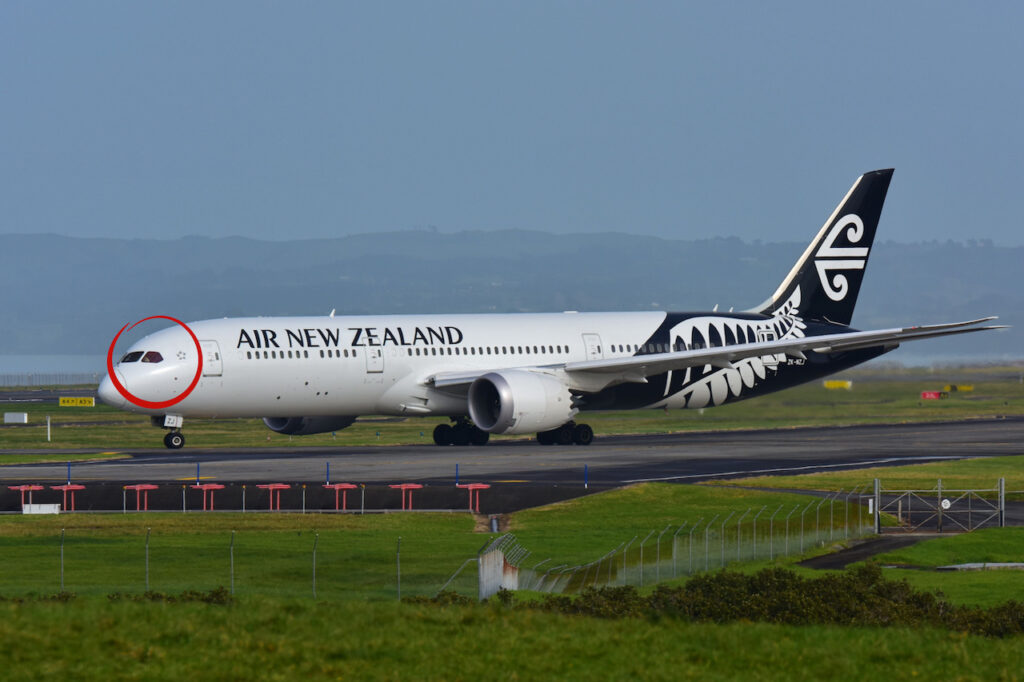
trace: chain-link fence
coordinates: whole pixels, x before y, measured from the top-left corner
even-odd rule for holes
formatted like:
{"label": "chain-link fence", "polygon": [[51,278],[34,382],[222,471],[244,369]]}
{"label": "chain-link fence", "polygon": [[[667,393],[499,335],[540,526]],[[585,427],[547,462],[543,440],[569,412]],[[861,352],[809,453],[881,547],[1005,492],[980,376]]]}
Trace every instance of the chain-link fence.
{"label": "chain-link fence", "polygon": [[[693,520],[654,529],[626,540],[587,563],[576,564],[560,562],[552,558],[539,559],[513,536],[507,535],[482,550],[478,560],[480,568],[480,598],[487,598],[501,587],[552,593],[574,593],[586,587],[631,585],[641,587],[701,572],[722,569],[734,563],[766,561],[801,553],[828,543],[862,537],[873,533],[873,519],[866,509],[867,493],[865,489],[842,491],[791,506],[762,507],[701,516]],[[504,570],[500,574],[492,568],[495,553],[504,554]]]}

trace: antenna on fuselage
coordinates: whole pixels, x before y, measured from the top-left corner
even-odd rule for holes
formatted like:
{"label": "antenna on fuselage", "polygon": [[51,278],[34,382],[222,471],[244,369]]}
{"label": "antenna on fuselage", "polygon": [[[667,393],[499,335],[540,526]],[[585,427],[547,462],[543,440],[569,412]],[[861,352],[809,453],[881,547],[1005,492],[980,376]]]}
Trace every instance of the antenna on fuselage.
{"label": "antenna on fuselage", "polygon": [[332,309],[329,315],[329,316],[332,320],[335,316],[336,308],[334,309]]}

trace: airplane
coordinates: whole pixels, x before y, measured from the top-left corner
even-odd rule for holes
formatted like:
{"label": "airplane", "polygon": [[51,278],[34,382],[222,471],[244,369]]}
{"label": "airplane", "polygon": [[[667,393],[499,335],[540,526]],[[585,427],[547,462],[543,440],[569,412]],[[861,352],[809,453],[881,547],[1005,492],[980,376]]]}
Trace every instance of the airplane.
{"label": "airplane", "polygon": [[849,327],[893,170],[884,168],[859,177],[773,294],[761,305],[743,312],[688,312],[551,313],[349,316],[224,318],[175,325],[148,335],[133,344],[105,376],[97,393],[109,405],[150,415],[154,425],[168,430],[163,443],[173,450],[184,446],[183,423],[185,417],[262,417],[268,429],[288,436],[340,431],[365,414],[450,418],[432,431],[437,445],[485,445],[491,434],[533,434],[544,445],[590,444],[595,436],[591,426],[574,420],[581,413],[595,410],[705,408],[745,399],[815,380],[883,355],[904,342],[1002,328],[987,317],[963,322],[862,331]]}

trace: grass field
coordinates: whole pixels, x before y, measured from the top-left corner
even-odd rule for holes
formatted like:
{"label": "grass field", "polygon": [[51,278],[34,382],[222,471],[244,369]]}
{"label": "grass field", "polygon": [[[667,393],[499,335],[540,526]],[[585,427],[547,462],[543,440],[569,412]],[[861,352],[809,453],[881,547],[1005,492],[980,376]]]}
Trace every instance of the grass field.
{"label": "grass field", "polygon": [[[759,680],[868,679],[885,675],[971,680],[1019,680],[1024,653],[1020,638],[1000,640],[931,629],[691,624],[669,618],[606,620],[484,605],[441,607],[397,604],[396,548],[400,536],[403,595],[432,594],[455,568],[493,536],[478,532],[472,516],[459,514],[357,515],[187,514],[72,515],[57,517],[0,516],[0,595],[53,594],[59,589],[60,529],[65,528],[65,588],[80,595],[69,602],[0,600],[0,668],[8,681],[58,676],[74,679],[299,679],[667,679]],[[647,483],[512,515],[509,527],[533,552],[567,562],[590,560],[628,537],[697,516],[789,502],[800,497],[764,491]],[[1019,528],[943,539],[898,553],[890,558],[925,566],[956,560],[1011,559],[1023,545]],[[145,588],[145,535],[150,535],[150,589],[172,594],[229,585],[228,546],[234,529],[236,602],[228,605],[107,599],[112,591],[140,595]],[[899,570],[893,577],[920,576],[913,584],[946,589],[952,580],[975,578],[969,589],[952,590],[962,603],[995,604],[1020,588],[1017,576],[1002,572],[978,577]],[[312,596],[312,548],[318,533],[317,598]],[[769,564],[763,561],[744,567],[750,571]],[[774,563],[792,565],[794,556]]]}
{"label": "grass field", "polygon": [[[947,462],[937,462],[905,466],[881,467],[790,476],[766,476],[710,481],[700,484],[710,486],[725,486],[738,485],[746,487],[834,491],[838,490],[873,489],[873,479],[878,478],[884,490],[934,490],[938,479],[942,480],[943,488],[952,490],[981,489],[994,489],[1000,477],[1004,478],[1006,491],[1024,491],[1024,455],[1018,456],[983,457]],[[1024,442],[1020,446],[1024,452]]]}
{"label": "grass field", "polygon": [[[0,518],[0,597],[52,594],[60,588],[60,534],[63,527],[65,588],[80,595],[72,601],[0,601],[0,666],[5,681],[60,676],[72,679],[377,679],[487,679],[790,680],[912,678],[951,680],[1014,680],[1023,678],[1024,646],[1019,638],[991,639],[932,629],[690,624],[668,618],[605,620],[486,605],[437,607],[397,603],[397,549],[400,536],[403,595],[430,595],[490,538],[468,514],[404,514],[366,516],[189,513]],[[1021,386],[1005,377],[986,382],[971,376],[976,390],[933,404],[917,401],[919,392],[966,378],[909,374],[855,383],[853,392],[831,392],[814,385],[704,412],[604,414],[588,419],[599,433],[665,431],[970,418],[1024,413]],[[510,515],[509,528],[536,558],[571,564],[593,560],[631,537],[718,514],[801,504],[807,497],[764,490],[648,483]],[[882,557],[882,561],[925,567],[970,561],[1021,561],[1022,529],[1001,529],[934,540]],[[946,486],[992,486],[993,475],[1007,477],[1007,489],[1023,489],[1021,458],[1000,458],[883,469],[887,487],[930,485],[940,476]],[[1020,572],[957,574],[887,568],[885,575],[944,592],[953,603],[993,605],[1024,593]],[[54,428],[61,448],[158,446],[160,433],[145,420],[100,407],[67,420],[121,423]],[[291,446],[404,442],[429,437],[434,421],[366,422],[337,434],[293,439]],[[150,530],[150,589],[173,594],[230,585],[229,548],[234,530],[235,604],[108,601],[109,592],[142,593],[146,586],[145,537]],[[267,431],[258,421],[192,422],[186,425],[191,445],[267,445]],[[770,487],[848,489],[869,483],[874,473],[862,472],[770,479]],[[15,445],[8,437],[38,439],[38,427],[0,430],[0,449],[29,449],[46,445]],[[313,542],[317,545],[317,599],[312,596]],[[475,590],[475,577],[454,584],[466,594]],[[37,406],[30,410],[35,420],[57,407]],[[738,567],[753,571],[770,563],[758,560]],[[288,445],[287,437],[272,435],[269,445]],[[792,566],[797,556],[772,562]]]}
{"label": "grass field", "polygon": [[[659,433],[744,428],[765,428],[952,420],[1024,415],[1024,385],[1019,382],[1017,367],[938,371],[916,370],[851,372],[853,391],[827,390],[818,382],[758,398],[704,410],[607,412],[583,415],[599,434]],[[93,408],[59,408],[53,403],[20,403],[9,409],[29,412],[30,427],[0,427],[0,449],[29,451],[43,448],[72,449],[90,448],[105,451],[143,447],[161,447],[162,431],[150,426],[148,417],[128,414],[100,404]],[[388,445],[431,441],[432,428],[442,420],[366,418],[335,434],[292,437],[271,433],[259,419],[187,420],[185,430],[190,447],[288,447],[354,445]],[[952,392],[947,400],[921,401],[920,391],[941,389],[948,383],[972,384],[971,392]],[[48,413],[52,418],[52,441],[47,444],[45,420]]]}
{"label": "grass field", "polygon": [[1018,640],[989,639],[936,630],[787,627],[752,624],[694,625],[666,619],[614,621],[481,606],[444,608],[390,604],[338,604],[276,599],[244,600],[232,606],[118,602],[95,598],[71,603],[0,604],[0,666],[6,680],[66,679],[85,680],[136,679],[159,680],[201,679],[518,680],[681,680],[848,680],[852,679],[1020,680],[1024,649]]}
{"label": "grass field", "polygon": [[[159,591],[206,590],[228,584],[231,531],[235,533],[236,588],[239,595],[296,596],[311,594],[312,548],[318,533],[318,595],[335,599],[385,600],[396,598],[396,548],[401,536],[403,594],[432,596],[466,559],[472,557],[494,535],[478,532],[475,519],[467,514],[392,514],[388,515],[147,513],[143,514],[88,514],[41,517],[12,515],[0,517],[0,556],[4,556],[4,571],[0,572],[0,595],[43,593],[59,589],[60,533],[65,530],[65,589],[82,594],[105,594],[115,591],[145,590],[145,536],[150,528],[150,587]],[[662,484],[646,484],[602,493],[511,515],[508,528],[532,554],[528,567],[548,557],[551,566],[583,564],[595,560],[629,539],[673,526],[763,507],[791,507],[807,500],[799,495]],[[475,573],[470,570],[456,586],[468,594],[476,593]],[[848,518],[837,510],[831,522],[837,530]],[[647,545],[648,561],[654,555],[653,540]],[[762,521],[762,533],[767,532],[767,516]],[[629,561],[637,560],[636,547]],[[829,517],[821,516],[825,528]]]}

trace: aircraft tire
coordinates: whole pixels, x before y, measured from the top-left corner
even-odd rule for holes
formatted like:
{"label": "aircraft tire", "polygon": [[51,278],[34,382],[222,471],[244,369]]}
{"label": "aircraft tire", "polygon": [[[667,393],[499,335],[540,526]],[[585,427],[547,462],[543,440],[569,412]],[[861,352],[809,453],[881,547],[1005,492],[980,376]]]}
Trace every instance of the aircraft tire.
{"label": "aircraft tire", "polygon": [[451,425],[443,423],[436,426],[433,432],[433,439],[435,444],[439,446],[449,446],[453,444],[453,429]]}
{"label": "aircraft tire", "polygon": [[573,442],[578,445],[589,445],[592,443],[594,435],[592,428],[586,424],[578,424],[573,428],[572,438]]}
{"label": "aircraft tire", "polygon": [[543,432],[538,432],[536,436],[538,443],[542,445],[550,445],[554,444],[554,439],[552,431],[545,431]]}
{"label": "aircraft tire", "polygon": [[553,431],[553,443],[559,445],[570,445],[573,443],[574,429],[575,425],[571,422],[570,422]]}
{"label": "aircraft tire", "polygon": [[487,432],[477,427],[473,427],[470,436],[470,441],[473,446],[482,446],[488,443],[490,434]]}
{"label": "aircraft tire", "polygon": [[451,444],[457,446],[465,446],[469,445],[471,436],[471,428],[463,424],[457,424],[452,427],[452,433]]}
{"label": "aircraft tire", "polygon": [[163,441],[166,448],[171,449],[181,449],[185,443],[185,439],[182,433],[175,431],[165,434]]}

